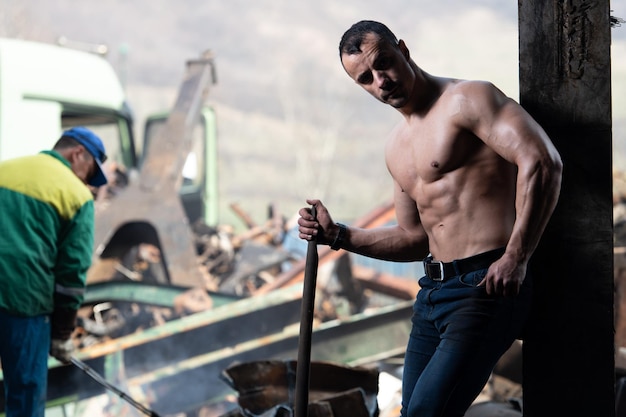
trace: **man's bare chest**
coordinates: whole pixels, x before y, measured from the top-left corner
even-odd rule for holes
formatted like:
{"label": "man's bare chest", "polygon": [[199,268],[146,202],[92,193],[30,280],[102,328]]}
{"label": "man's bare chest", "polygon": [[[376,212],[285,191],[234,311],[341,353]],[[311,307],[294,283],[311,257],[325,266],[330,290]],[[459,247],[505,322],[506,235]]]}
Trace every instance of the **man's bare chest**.
{"label": "man's bare chest", "polygon": [[432,183],[450,173],[472,164],[485,144],[470,132],[460,130],[451,124],[443,122],[425,122],[412,124],[397,132],[397,136],[390,141],[387,148],[387,159],[390,170],[396,181],[407,187],[420,183]]}

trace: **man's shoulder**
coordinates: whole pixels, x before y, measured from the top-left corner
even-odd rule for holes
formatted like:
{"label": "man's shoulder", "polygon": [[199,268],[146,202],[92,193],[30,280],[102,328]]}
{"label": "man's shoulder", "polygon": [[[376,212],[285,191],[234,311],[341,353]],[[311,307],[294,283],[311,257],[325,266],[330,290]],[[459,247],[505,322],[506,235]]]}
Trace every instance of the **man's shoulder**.
{"label": "man's shoulder", "polygon": [[499,88],[489,81],[481,80],[455,80],[446,86],[439,99],[440,104],[447,110],[450,116],[468,117],[473,120],[478,115],[483,115],[487,112],[496,112],[506,104],[514,101],[503,93]]}
{"label": "man's shoulder", "polygon": [[82,206],[93,199],[91,192],[74,173],[64,160],[49,153],[41,153],[33,155],[20,157],[5,161],[0,166],[0,187],[16,192],[30,198],[47,203],[56,208],[59,213],[63,212],[69,217]]}
{"label": "man's shoulder", "polygon": [[442,96],[453,97],[474,97],[478,95],[484,95],[503,94],[492,82],[484,80],[476,80],[454,79],[445,85]]}

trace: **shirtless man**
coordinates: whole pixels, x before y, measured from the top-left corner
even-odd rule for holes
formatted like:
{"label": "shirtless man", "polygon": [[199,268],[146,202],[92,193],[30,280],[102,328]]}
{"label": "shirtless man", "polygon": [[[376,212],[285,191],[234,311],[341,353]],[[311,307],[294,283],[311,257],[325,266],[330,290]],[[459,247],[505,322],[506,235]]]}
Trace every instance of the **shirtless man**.
{"label": "shirtless man", "polygon": [[558,153],[544,131],[522,107],[488,82],[460,80],[433,76],[422,70],[411,58],[407,46],[383,24],[371,21],[355,23],[343,36],[339,46],[341,62],[348,75],[375,98],[397,109],[405,117],[386,142],[385,162],[394,180],[394,199],[397,225],[363,230],[335,223],[323,203],[315,198],[306,201],[317,209],[314,219],[309,207],[301,208],[299,222],[299,237],[374,258],[395,261],[424,261],[425,275],[419,282],[421,288],[416,298],[410,338],[406,351],[403,378],[402,417],[461,417],[483,388],[499,358],[520,334],[529,310],[531,278],[527,266],[556,204],[560,190],[562,164]]}

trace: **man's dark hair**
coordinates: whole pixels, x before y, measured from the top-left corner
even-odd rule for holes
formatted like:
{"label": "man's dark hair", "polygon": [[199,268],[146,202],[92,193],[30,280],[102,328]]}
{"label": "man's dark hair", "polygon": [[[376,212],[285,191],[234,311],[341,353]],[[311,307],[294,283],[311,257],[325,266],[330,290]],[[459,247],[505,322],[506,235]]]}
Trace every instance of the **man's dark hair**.
{"label": "man's dark hair", "polygon": [[367,34],[372,33],[378,36],[379,40],[383,40],[388,42],[392,45],[396,45],[398,41],[396,37],[386,25],[376,21],[366,20],[362,20],[352,25],[343,35],[339,44],[339,53],[340,57],[344,54],[351,55],[361,53],[361,44]]}
{"label": "man's dark hair", "polygon": [[67,136],[63,136],[54,144],[53,149],[58,151],[67,149],[79,146],[80,144],[79,142],[72,138]]}

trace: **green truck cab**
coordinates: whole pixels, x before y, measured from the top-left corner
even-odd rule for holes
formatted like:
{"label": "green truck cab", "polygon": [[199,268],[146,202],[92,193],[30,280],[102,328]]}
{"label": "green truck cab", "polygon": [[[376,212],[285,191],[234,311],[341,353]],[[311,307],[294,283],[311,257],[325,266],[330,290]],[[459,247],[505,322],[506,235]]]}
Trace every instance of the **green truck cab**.
{"label": "green truck cab", "polygon": [[[105,166],[114,164],[122,167],[129,173],[139,170],[142,160],[134,134],[134,117],[120,79],[109,62],[100,55],[54,45],[15,39],[0,38],[0,161],[49,149],[59,137],[62,131],[70,127],[80,125],[90,128],[104,140],[109,159]],[[218,218],[215,114],[211,107],[203,106],[194,135],[192,149],[184,169],[185,180],[179,190],[190,223],[202,218],[207,224],[215,224]],[[147,120],[143,132],[143,150],[161,125],[165,124],[167,113],[152,116]]]}

